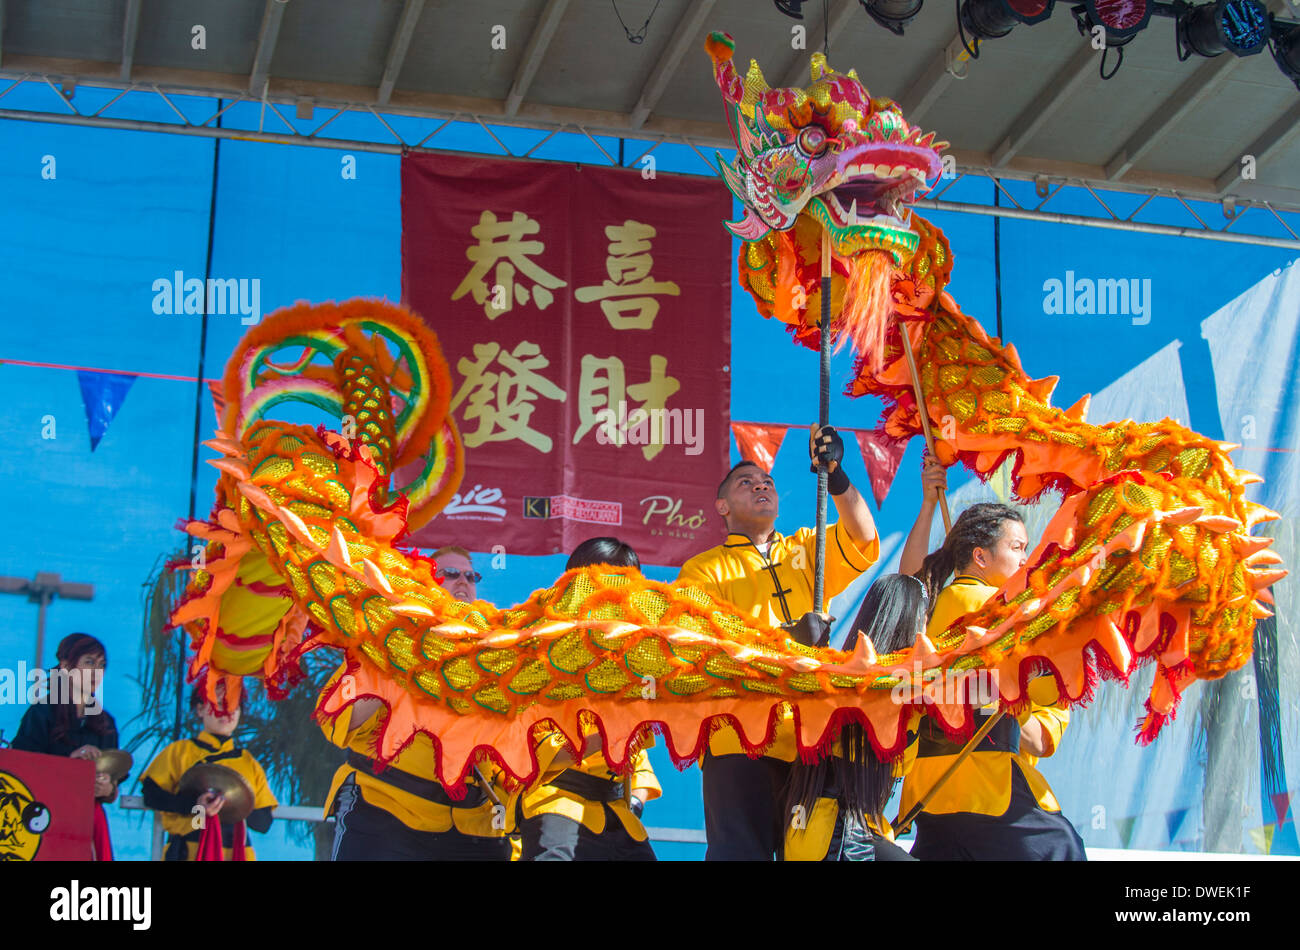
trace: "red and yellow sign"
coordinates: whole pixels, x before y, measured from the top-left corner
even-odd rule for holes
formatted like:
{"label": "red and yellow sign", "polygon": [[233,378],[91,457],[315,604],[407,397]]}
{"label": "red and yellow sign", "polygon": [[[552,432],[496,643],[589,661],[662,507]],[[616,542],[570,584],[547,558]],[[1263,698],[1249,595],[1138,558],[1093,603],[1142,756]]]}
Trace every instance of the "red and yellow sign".
{"label": "red and yellow sign", "polygon": [[612,534],[631,544],[646,563],[678,564],[719,539],[711,502],[729,459],[730,239],[720,222],[731,214],[730,196],[717,181],[667,175],[646,177],[638,170],[412,154],[403,159],[403,299],[436,330],[453,375],[452,411],[466,447],[466,473],[461,489],[442,512],[410,540],[423,548],[457,543],[473,550],[535,555],[568,552],[588,537]]}
{"label": "red and yellow sign", "polygon": [[94,763],[84,760],[0,748],[0,862],[15,860],[91,860]]}

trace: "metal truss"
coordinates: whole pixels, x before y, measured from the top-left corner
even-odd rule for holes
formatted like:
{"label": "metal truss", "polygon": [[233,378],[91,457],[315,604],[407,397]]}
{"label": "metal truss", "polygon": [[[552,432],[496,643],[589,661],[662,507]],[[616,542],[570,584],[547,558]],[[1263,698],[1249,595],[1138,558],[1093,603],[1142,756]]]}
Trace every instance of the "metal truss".
{"label": "metal truss", "polygon": [[[480,127],[508,159],[534,159],[534,153],[557,136],[575,136],[591,143],[604,160],[590,163],[635,168],[664,143],[687,146],[701,162],[698,170],[684,174],[711,175],[717,172],[703,149],[730,149],[733,143],[706,137],[638,129],[634,138],[624,131],[600,129],[576,122],[546,122],[451,110],[437,114],[424,111],[412,115],[388,107],[382,112],[369,103],[296,100],[295,119],[311,121],[317,108],[333,113],[308,132],[300,131],[280,110],[291,103],[268,98],[265,82],[260,98],[250,91],[239,92],[201,121],[191,121],[173,101],[177,95],[217,100],[211,89],[167,88],[152,82],[129,81],[109,87],[119,91],[93,112],[82,112],[73,101],[78,82],[48,73],[7,73],[0,69],[0,110],[0,119],[149,132],[397,155],[410,152],[449,153],[435,145],[438,136],[457,123]],[[1300,208],[1231,196],[1218,200],[1173,189],[1041,174],[1023,170],[957,160],[955,176],[941,180],[915,203],[916,208],[1300,250]],[[130,93],[153,93],[176,117],[176,121],[152,121],[106,115],[110,108]],[[49,87],[67,111],[51,111],[2,108],[5,96],[24,84]],[[959,181],[970,177],[991,180],[1008,204],[984,204],[943,200],[942,196]],[[1134,220],[1156,198],[1173,199],[1198,223],[1195,227]],[[377,134],[392,141],[373,141],[336,137],[325,131],[343,114],[372,118]],[[1096,214],[1069,214],[1046,209],[1048,204],[1066,189],[1086,191],[1096,201]],[[1278,237],[1231,229],[1250,208],[1265,211],[1288,236]],[[216,123],[235,106],[246,102],[260,106],[257,129],[224,127]],[[497,133],[507,128],[527,128],[548,133],[524,151],[512,150]],[[1099,192],[1129,192],[1146,196],[1140,205],[1125,217],[1112,210]],[[419,139],[399,133],[389,119],[399,116],[427,121],[432,128]],[[1006,185],[1013,181],[1034,181],[1037,204],[1017,201]],[[621,162],[596,137],[613,138],[634,146],[635,156]],[[1215,210],[1225,219],[1219,227],[1209,223]],[[84,85],[107,86],[103,80],[94,79]]]}

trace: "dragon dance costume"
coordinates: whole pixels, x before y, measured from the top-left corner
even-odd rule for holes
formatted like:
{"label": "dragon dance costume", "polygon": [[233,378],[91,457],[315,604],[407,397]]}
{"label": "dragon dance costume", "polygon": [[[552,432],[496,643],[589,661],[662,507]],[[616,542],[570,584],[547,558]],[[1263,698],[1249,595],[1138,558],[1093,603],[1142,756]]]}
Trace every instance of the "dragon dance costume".
{"label": "dragon dance costume", "polygon": [[[274,695],[292,686],[304,651],[328,647],[344,652],[354,689],[325,691],[317,715],[328,723],[363,696],[386,708],[368,754],[377,768],[415,747],[448,796],[463,794],[477,764],[494,764],[504,785],[532,783],[539,771],[536,746],[543,732],[558,732],[573,753],[587,727],[598,729],[609,769],[623,775],[643,733],[654,728],[679,766],[701,758],[715,723],[731,727],[748,755],[771,746],[782,721],[801,756],[825,755],[846,718],[862,724],[877,755],[887,762],[902,754],[915,704],[893,702],[893,687],[996,670],[999,706],[1015,714],[1028,707],[1030,677],[1049,672],[1065,707],[1087,702],[1101,677],[1125,681],[1142,662],[1157,664],[1139,740],[1149,743],[1175,714],[1181,694],[1196,678],[1217,679],[1248,661],[1255,618],[1270,615],[1268,587],[1286,573],[1253,527],[1277,516],[1244,496],[1255,476],[1236,468],[1223,445],[1172,422],[1088,424],[1085,401],[1063,412],[1049,403],[1054,380],[1029,378],[1012,347],[990,338],[945,291],[953,261],[944,235],[905,206],[940,170],[939,146],[908,124],[894,102],[870,98],[853,73],[838,75],[817,55],[808,89],[770,89],[755,64],[744,78],[735,72],[731,38],[714,33],[707,44],[737,140],[737,159],[721,173],[744,206],[738,276],[763,315],[787,322],[797,342],[817,346],[821,233],[832,233],[832,333],[861,357],[848,391],[885,400],[884,431],[900,440],[919,433],[922,412],[943,432],[936,454],[985,476],[1013,458],[1012,489],[1024,500],[1055,488],[1065,499],[1023,568],[962,623],[896,654],[879,656],[863,637],[848,651],[807,647],[687,576],[674,585],[651,582],[633,570],[574,569],[512,608],[457,602],[436,583],[428,561],[398,546],[407,529],[424,523],[451,497],[463,472],[463,448],[448,409],[452,381],[432,331],[410,312],[376,300],[298,307],[272,315],[247,335],[228,363],[215,465],[222,471],[211,516],[185,526],[207,549],[172,620],[189,631],[196,649],[190,672],[209,688],[227,681],[223,703],[237,703],[241,676],[262,676]],[[275,421],[273,409],[286,400],[304,401],[357,425],[335,432]],[[929,718],[954,742],[972,734],[975,718],[968,704],[940,701],[927,707]],[[901,342],[905,332],[916,354],[922,399],[915,400]],[[391,484],[397,470],[417,473],[403,484]]]}

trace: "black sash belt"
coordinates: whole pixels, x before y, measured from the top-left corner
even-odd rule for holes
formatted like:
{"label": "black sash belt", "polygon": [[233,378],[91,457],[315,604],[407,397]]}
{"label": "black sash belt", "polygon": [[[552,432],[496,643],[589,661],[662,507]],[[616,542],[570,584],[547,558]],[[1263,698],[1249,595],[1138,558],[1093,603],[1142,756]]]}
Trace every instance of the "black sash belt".
{"label": "black sash belt", "polygon": [[467,784],[467,793],[462,800],[457,801],[450,798],[443,787],[437,782],[419,777],[390,766],[381,770],[376,770],[374,760],[350,749],[346,764],[369,776],[415,796],[444,806],[456,808],[472,808],[480,806],[488,800],[484,790],[477,785]]}
{"label": "black sash belt", "polygon": [[602,802],[611,802],[624,798],[624,787],[622,782],[606,779],[575,771],[567,770],[546,783],[560,789],[571,792],[589,801]]}
{"label": "black sash belt", "polygon": [[[927,717],[920,722],[917,758],[960,754],[966,742],[952,742],[937,723]],[[1006,714],[973,751],[978,752],[1018,752],[1020,745],[1020,725],[1014,717]],[[976,732],[981,727],[988,716],[982,710],[976,712]]]}

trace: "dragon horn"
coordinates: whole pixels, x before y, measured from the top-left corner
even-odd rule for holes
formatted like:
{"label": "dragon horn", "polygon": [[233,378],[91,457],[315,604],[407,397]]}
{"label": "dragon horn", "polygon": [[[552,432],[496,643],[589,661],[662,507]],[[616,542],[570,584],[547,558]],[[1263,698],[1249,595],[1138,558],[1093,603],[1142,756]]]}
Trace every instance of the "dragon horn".
{"label": "dragon horn", "polygon": [[743,84],[732,62],[735,51],[735,41],[728,33],[714,32],[707,37],[705,47],[713,63],[715,80],[723,96],[728,102],[739,105],[743,98]]}

